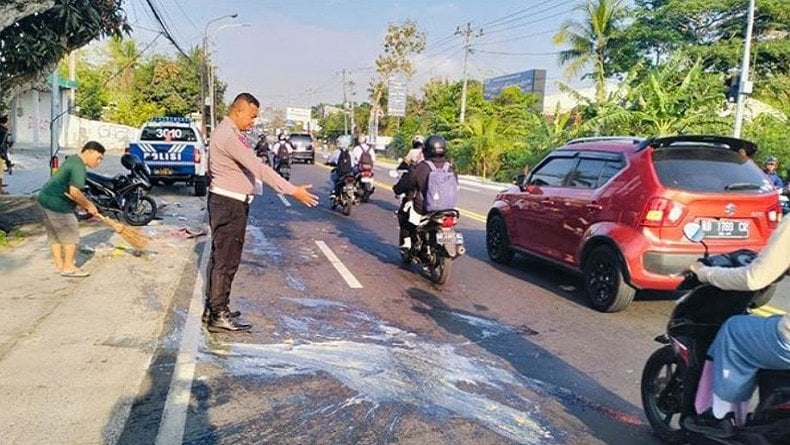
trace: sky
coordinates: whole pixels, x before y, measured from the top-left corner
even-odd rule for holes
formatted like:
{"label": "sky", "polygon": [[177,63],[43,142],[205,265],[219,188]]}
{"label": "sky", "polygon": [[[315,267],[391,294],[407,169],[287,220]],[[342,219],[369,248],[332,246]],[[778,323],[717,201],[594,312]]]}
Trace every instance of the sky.
{"label": "sky", "polygon": [[[343,102],[342,70],[347,70],[347,80],[353,81],[356,102],[368,100],[368,87],[375,74],[375,59],[382,52],[387,26],[412,18],[427,35],[427,49],[414,59],[416,74],[409,82],[409,92],[418,92],[423,84],[433,77],[461,80],[463,69],[463,38],[454,34],[457,28],[468,23],[481,34],[471,40],[473,51],[468,60],[468,76],[478,80],[531,69],[547,69],[547,94],[557,90],[554,82],[561,81],[578,88],[587,84],[577,79],[568,79],[558,62],[557,51],[563,49],[552,43],[552,37],[564,21],[581,19],[581,12],[575,9],[583,0],[441,0],[435,1],[417,0],[150,0],[156,5],[178,44],[186,50],[200,44],[209,21],[237,12],[238,18],[225,18],[210,24],[207,32],[212,59],[218,67],[218,76],[228,84],[225,100],[229,100],[239,92],[250,92],[264,104],[279,107]],[[124,6],[139,48],[144,48],[155,38],[158,26],[145,0],[125,0]],[[160,37],[147,51],[174,54],[176,49],[166,40]]]}

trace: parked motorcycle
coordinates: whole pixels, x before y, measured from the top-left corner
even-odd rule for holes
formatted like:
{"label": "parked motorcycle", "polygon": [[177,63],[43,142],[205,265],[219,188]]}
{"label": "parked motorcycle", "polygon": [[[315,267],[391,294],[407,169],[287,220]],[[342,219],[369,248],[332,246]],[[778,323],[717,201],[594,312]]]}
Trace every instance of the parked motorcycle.
{"label": "parked motorcycle", "polygon": [[[402,260],[407,264],[418,264],[423,267],[429,279],[437,284],[444,284],[449,279],[452,261],[465,254],[464,238],[462,233],[456,231],[455,227],[460,216],[460,212],[456,209],[441,210],[422,215],[418,214],[412,207],[411,197],[403,196],[403,210],[408,213],[410,222],[416,226],[416,231],[411,249],[400,249]],[[390,171],[390,177],[398,178],[412,167],[399,158],[396,170]]]}
{"label": "parked motorcycle", "polygon": [[[654,339],[663,345],[649,357],[642,374],[641,393],[645,414],[656,435],[669,444],[786,444],[790,443],[790,371],[778,371],[762,370],[758,372],[759,403],[754,411],[750,413],[744,425],[736,427],[730,437],[710,437],[684,429],[684,419],[695,414],[694,402],[707,351],[721,326],[731,316],[749,313],[749,308],[762,298],[765,291],[726,291],[709,284],[701,284],[692,272],[686,272],[679,289],[687,292],[679,299],[669,319],[666,333]],[[701,261],[709,266],[738,267],[749,264],[757,256],[756,252],[744,249],[725,254],[709,256],[705,246],[705,254]],[[684,227],[685,236],[694,242],[703,242],[703,236],[700,224],[690,223]]]}
{"label": "parked motorcycle", "polygon": [[374,179],[374,173],[372,167],[367,169],[362,169],[355,175],[355,184],[359,201],[366,204],[375,190]]}
{"label": "parked motorcycle", "polygon": [[349,216],[351,213],[352,206],[356,204],[358,200],[356,183],[354,174],[348,174],[339,179],[341,180],[340,186],[335,185],[335,192],[330,197],[330,203],[332,210],[334,210],[339,207],[344,215]]}
{"label": "parked motorcycle", "polygon": [[94,172],[87,172],[85,196],[92,201],[102,213],[113,213],[117,217],[120,213],[129,225],[140,226],[148,224],[156,216],[157,208],[155,201],[146,194],[151,189],[150,170],[136,155],[126,154],[121,157],[121,163],[130,172],[126,174],[119,174],[113,177],[107,177]]}

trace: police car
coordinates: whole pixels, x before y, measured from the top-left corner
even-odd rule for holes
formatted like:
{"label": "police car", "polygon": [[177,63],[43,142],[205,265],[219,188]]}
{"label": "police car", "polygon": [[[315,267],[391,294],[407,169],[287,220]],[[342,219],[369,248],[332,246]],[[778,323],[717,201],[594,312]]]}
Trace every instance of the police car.
{"label": "police car", "polygon": [[207,172],[208,168],[207,148],[201,134],[197,128],[189,119],[181,117],[157,117],[143,125],[136,139],[130,143],[127,151],[139,157],[152,170],[151,178],[153,182],[160,182],[168,185],[178,182],[184,182],[188,185],[194,187],[194,195],[199,196],[205,196],[207,192],[208,179]]}

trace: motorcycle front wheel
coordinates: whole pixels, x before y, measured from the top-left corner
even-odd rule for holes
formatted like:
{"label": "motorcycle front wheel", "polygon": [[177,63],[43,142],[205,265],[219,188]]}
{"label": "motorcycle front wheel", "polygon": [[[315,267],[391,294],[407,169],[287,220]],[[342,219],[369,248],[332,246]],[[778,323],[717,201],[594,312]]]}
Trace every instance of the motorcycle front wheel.
{"label": "motorcycle front wheel", "polygon": [[129,199],[124,206],[123,215],[128,224],[135,226],[142,226],[151,222],[156,217],[157,207],[155,202],[150,196],[144,196],[134,199]]}
{"label": "motorcycle front wheel", "polygon": [[682,364],[670,345],[666,345],[656,351],[651,355],[646,363],[642,374],[641,387],[641,392],[643,407],[646,416],[655,434],[665,442],[673,445],[686,443],[686,431],[681,428],[682,398],[683,391],[682,372]]}

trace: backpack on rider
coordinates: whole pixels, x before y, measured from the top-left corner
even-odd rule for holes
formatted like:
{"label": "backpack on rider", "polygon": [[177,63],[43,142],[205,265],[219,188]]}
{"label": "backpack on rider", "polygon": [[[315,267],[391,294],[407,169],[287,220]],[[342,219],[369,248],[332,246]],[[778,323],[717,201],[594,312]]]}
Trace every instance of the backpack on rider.
{"label": "backpack on rider", "polygon": [[289,152],[287,146],[287,142],[283,140],[284,141],[280,141],[278,145],[277,156],[279,159],[284,160],[288,159],[289,155]]}
{"label": "backpack on rider", "polygon": [[372,149],[369,145],[365,145],[361,147],[362,151],[359,160],[359,166],[360,170],[372,170],[373,164],[372,156],[370,152]]}
{"label": "backpack on rider", "polygon": [[340,179],[341,178],[346,175],[351,174],[353,170],[351,156],[350,152],[347,150],[340,150],[337,161],[337,171]]}

